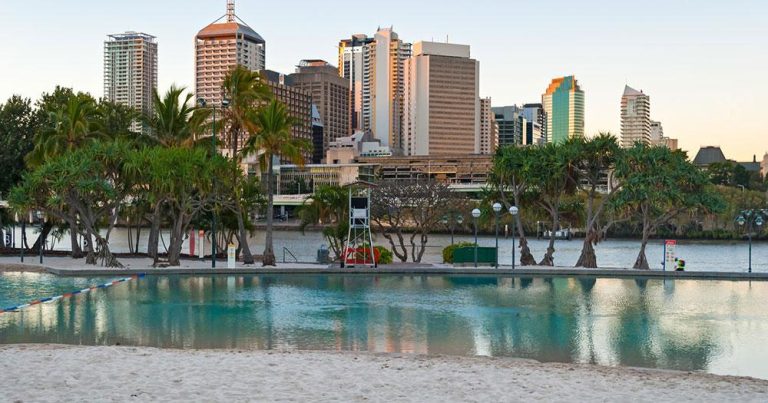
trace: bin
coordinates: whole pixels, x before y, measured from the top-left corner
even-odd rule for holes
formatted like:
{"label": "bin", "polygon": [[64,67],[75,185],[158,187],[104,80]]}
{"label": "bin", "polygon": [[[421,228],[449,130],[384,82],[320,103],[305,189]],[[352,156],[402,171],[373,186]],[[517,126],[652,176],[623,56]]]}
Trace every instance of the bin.
{"label": "bin", "polygon": [[330,255],[329,257],[330,252],[326,246],[324,245],[323,245],[318,249],[317,254],[317,262],[323,264],[329,264],[330,262]]}

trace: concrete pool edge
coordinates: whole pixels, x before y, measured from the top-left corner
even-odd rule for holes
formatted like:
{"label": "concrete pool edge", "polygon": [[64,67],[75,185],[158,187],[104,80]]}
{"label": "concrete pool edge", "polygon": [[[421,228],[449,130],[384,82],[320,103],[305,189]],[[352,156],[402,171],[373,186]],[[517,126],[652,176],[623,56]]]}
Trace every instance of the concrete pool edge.
{"label": "concrete pool edge", "polygon": [[768,273],[724,272],[698,272],[652,271],[610,268],[600,269],[589,269],[566,267],[530,267],[512,269],[504,266],[498,269],[487,267],[414,266],[402,265],[384,266],[377,269],[369,268],[344,268],[316,265],[292,265],[288,267],[241,267],[233,269],[225,268],[191,268],[187,267],[167,268],[156,268],[146,267],[121,269],[72,267],[66,268],[32,264],[0,263],[0,272],[45,272],[64,277],[76,277],[130,275],[142,274],[153,275],[307,275],[318,274],[409,275],[446,275],[524,277],[582,277],[615,278],[672,279],[768,281]]}

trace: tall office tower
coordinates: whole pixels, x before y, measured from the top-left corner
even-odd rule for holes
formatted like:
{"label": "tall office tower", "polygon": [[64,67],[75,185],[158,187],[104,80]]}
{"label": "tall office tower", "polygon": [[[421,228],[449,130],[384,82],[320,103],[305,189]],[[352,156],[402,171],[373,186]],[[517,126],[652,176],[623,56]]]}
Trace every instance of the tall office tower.
{"label": "tall office tower", "polygon": [[547,116],[543,106],[541,103],[529,103],[523,105],[523,115],[530,125],[531,123],[535,123],[536,135],[530,130],[528,134],[534,139],[534,145],[542,142],[546,143],[547,139]]}
{"label": "tall office tower", "polygon": [[[312,98],[310,93],[298,88],[294,87],[290,77],[274,71],[268,70],[261,70],[259,73],[264,81],[270,89],[274,98],[285,104],[289,114],[296,122],[292,129],[292,136],[295,138],[304,139],[307,143],[312,144],[313,140],[312,103]],[[310,164],[313,160],[313,146],[308,151],[303,154],[305,161]],[[290,164],[290,161],[283,159],[282,164]]]}
{"label": "tall office tower", "polygon": [[546,116],[547,121],[546,126],[548,141],[558,143],[562,142],[569,138],[580,136],[584,137],[584,94],[574,76],[568,76],[553,79],[546,91],[542,96],[542,102]]}
{"label": "tall office tower", "polygon": [[480,154],[489,155],[495,153],[498,146],[498,124],[492,111],[491,104],[491,98],[480,98]]}
{"label": "tall office tower", "polygon": [[222,83],[226,74],[236,66],[240,65],[252,71],[257,71],[265,68],[265,42],[263,38],[235,15],[234,0],[227,0],[227,14],[199,31],[196,37],[195,46],[196,55],[195,64],[195,93],[198,98],[203,97],[209,106],[220,106],[222,97]]}
{"label": "tall office tower", "polygon": [[317,107],[322,123],[324,136],[320,148],[314,151],[324,155],[329,143],[341,137],[349,137],[350,117],[348,109],[350,94],[349,81],[339,76],[337,68],[322,60],[302,60],[294,73],[288,76],[293,87],[307,92],[311,95],[313,104]]}
{"label": "tall office tower", "polygon": [[406,155],[439,155],[478,154],[480,150],[480,109],[479,86],[479,62],[470,57],[470,46],[463,45],[429,42],[417,42],[413,48],[413,56],[405,62],[405,76],[404,151]]}
{"label": "tall office tower", "polygon": [[638,91],[626,85],[621,101],[621,143],[623,147],[627,148],[631,147],[634,143],[639,142],[647,145],[651,144],[650,97],[641,91]]}
{"label": "tall office tower", "polygon": [[343,77],[349,79],[352,93],[350,102],[353,118],[353,130],[370,131],[383,146],[388,146],[396,150],[402,149],[403,94],[404,62],[411,54],[411,45],[402,41],[391,28],[379,28],[373,38],[362,35],[354,35],[351,39],[339,41],[339,74]]}
{"label": "tall office tower", "polygon": [[367,53],[371,50],[367,45],[373,42],[374,38],[370,38],[363,34],[356,34],[349,39],[341,40],[339,44],[339,49],[338,74],[349,82],[350,91],[349,102],[350,128],[348,134],[365,130],[363,115],[363,88],[364,76],[368,76],[370,69],[367,64],[371,60]]}
{"label": "tall office tower", "polygon": [[515,105],[510,106],[494,107],[492,110],[498,125],[498,147],[521,145],[526,144],[527,138],[527,122],[522,109]]}
{"label": "tall office tower", "polygon": [[664,136],[663,128],[661,122],[655,121],[650,121],[650,143],[654,145],[661,144]]}
{"label": "tall office tower", "polygon": [[[141,113],[149,113],[153,107],[153,93],[157,88],[157,55],[158,49],[155,37],[144,33],[129,32],[121,34],[108,35],[108,39],[104,44],[104,98],[111,102],[128,106]],[[131,126],[131,130],[135,132],[145,132],[149,130],[137,119]]]}

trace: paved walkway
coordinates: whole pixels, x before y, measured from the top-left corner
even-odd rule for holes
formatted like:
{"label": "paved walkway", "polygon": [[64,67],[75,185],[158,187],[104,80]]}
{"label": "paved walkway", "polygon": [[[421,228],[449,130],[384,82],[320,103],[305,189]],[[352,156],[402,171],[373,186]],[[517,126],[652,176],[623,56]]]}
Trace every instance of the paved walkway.
{"label": "paved walkway", "polygon": [[211,267],[210,260],[187,259],[181,261],[181,265],[177,267],[158,268],[152,267],[152,259],[131,257],[119,259],[126,268],[120,269],[86,265],[84,259],[72,259],[68,257],[46,257],[42,266],[37,257],[25,259],[25,263],[21,264],[18,257],[5,256],[0,258],[0,271],[29,271],[46,272],[62,276],[107,276],[141,274],[158,275],[178,274],[182,275],[269,274],[389,274],[412,275],[457,275],[490,276],[572,277],[576,276],[614,278],[664,278],[730,280],[761,280],[768,281],[768,273],[718,272],[700,272],[648,271],[619,268],[586,269],[569,267],[519,266],[514,269],[510,266],[492,267],[456,267],[446,264],[421,264],[403,263],[381,266],[377,268],[361,267],[351,267],[341,268],[337,266],[311,263],[278,263],[276,267],[264,267],[259,263],[248,266],[237,263],[235,268],[227,268],[227,261],[218,261],[215,269]]}

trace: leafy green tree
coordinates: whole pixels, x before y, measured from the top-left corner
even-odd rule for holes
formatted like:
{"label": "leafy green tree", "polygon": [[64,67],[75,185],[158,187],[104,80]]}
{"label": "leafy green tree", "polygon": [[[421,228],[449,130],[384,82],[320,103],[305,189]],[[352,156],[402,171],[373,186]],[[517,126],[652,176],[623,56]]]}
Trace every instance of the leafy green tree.
{"label": "leafy green tree", "polygon": [[690,212],[717,212],[723,208],[723,200],[710,188],[707,175],[689,162],[685,153],[681,151],[672,151],[665,147],[657,146],[647,146],[639,143],[626,151],[625,157],[618,160],[616,167],[616,175],[624,184],[613,202],[631,212],[641,222],[642,228],[641,247],[634,268],[648,270],[649,266],[645,251],[650,236],[654,234],[660,226],[667,223],[681,213]]}
{"label": "leafy green tree", "polygon": [[[152,147],[129,153],[126,170],[133,175],[138,185],[134,190],[150,195],[153,202],[161,212],[167,209],[170,217],[170,240],[168,248],[168,260],[170,265],[179,266],[181,250],[185,235],[189,232],[190,224],[194,218],[203,213],[214,205],[223,205],[224,201],[216,199],[226,193],[223,189],[231,189],[232,182],[229,178],[236,172],[240,172],[233,162],[217,154],[212,156],[206,150],[199,148],[171,147]],[[212,177],[220,177],[215,183],[215,189]],[[153,258],[157,261],[157,253]]]}
{"label": "leafy green tree", "polygon": [[267,223],[263,261],[263,266],[275,266],[276,262],[274,252],[273,241],[274,201],[274,159],[281,157],[298,165],[304,166],[305,161],[304,154],[311,149],[311,144],[303,139],[292,137],[292,128],[299,123],[290,115],[285,105],[277,100],[272,100],[266,107],[253,110],[249,113],[247,121],[250,135],[242,151],[242,155],[258,155],[262,172],[266,171],[267,181]]}
{"label": "leafy green tree", "polygon": [[347,189],[339,186],[329,186],[325,185],[317,188],[314,194],[308,197],[299,210],[299,216],[301,220],[301,228],[303,232],[310,225],[323,225],[322,233],[335,257],[335,261],[340,259],[347,239],[348,231],[349,202]]}
{"label": "leafy green tree", "polygon": [[[498,194],[507,210],[512,206],[522,206],[522,201],[525,194],[532,191],[529,179],[530,174],[527,170],[531,165],[531,160],[537,150],[532,147],[523,147],[509,146],[500,148],[495,153],[493,167],[489,180],[494,189],[494,193]],[[519,238],[520,262],[523,265],[535,265],[536,261],[529,248],[522,219],[523,212],[521,210],[514,219]]]}
{"label": "leafy green tree", "polygon": [[129,142],[133,142],[139,139],[139,134],[131,131],[131,126],[134,121],[139,119],[141,115],[135,110],[128,106],[111,102],[102,99],[96,106],[95,129],[107,139],[114,139],[119,138]]}
{"label": "leafy green tree", "polygon": [[0,199],[4,198],[12,187],[20,181],[25,168],[24,158],[33,148],[33,138],[39,126],[40,122],[31,105],[31,100],[12,95],[4,104],[0,104],[0,151],[0,173]]}
{"label": "leafy green tree", "polygon": [[[602,133],[591,139],[574,139],[573,145],[576,149],[576,157],[574,161],[575,172],[579,183],[578,191],[584,195],[586,202],[584,213],[584,221],[585,237],[581,253],[575,267],[597,268],[597,259],[594,247],[600,241],[601,221],[609,202],[615,193],[621,186],[611,174],[615,165],[622,155],[622,151],[616,138],[609,133]],[[604,185],[606,189],[601,189]]]}
{"label": "leafy green tree", "polygon": [[543,266],[554,266],[555,239],[554,232],[560,229],[562,206],[564,196],[571,194],[575,191],[574,170],[574,163],[578,149],[576,145],[578,140],[570,139],[560,144],[549,143],[543,146],[537,147],[528,167],[530,185],[538,194],[537,204],[548,213],[551,219],[551,228],[552,232],[546,252],[539,264]]}
{"label": "leafy green tree", "polygon": [[[80,232],[87,240],[95,240],[96,249],[91,241],[87,243],[87,264],[96,264],[98,257],[102,259],[102,264],[111,267],[122,267],[109,250],[109,237],[117,221],[121,206],[124,202],[132,185],[122,177],[124,159],[129,150],[125,143],[120,141],[106,142],[97,141],[88,145],[48,159],[25,176],[23,182],[11,191],[10,203],[19,211],[39,210],[65,221],[72,219],[72,210],[80,220],[80,225],[69,227],[72,232]],[[107,228],[106,236],[102,236],[98,228],[106,222]]]}
{"label": "leafy green tree", "polygon": [[[153,108],[151,113],[142,117],[143,122],[148,126],[149,130],[146,135],[147,141],[151,144],[169,148],[193,148],[206,133],[206,122],[211,110],[205,109],[197,109],[191,101],[193,96],[182,87],[171,86],[161,99],[157,92],[153,93]],[[150,224],[150,229],[147,248],[149,256],[156,260],[159,253],[160,232],[163,221],[163,215],[167,200],[155,197],[161,193],[138,195],[148,202],[142,205],[148,209],[148,217]],[[148,166],[137,165],[132,167],[130,174],[140,178],[151,173],[147,172]]]}

